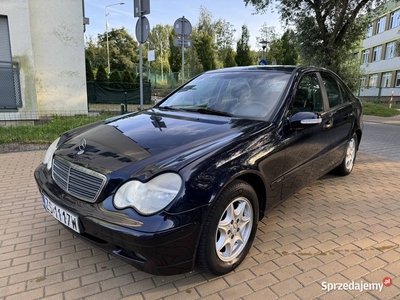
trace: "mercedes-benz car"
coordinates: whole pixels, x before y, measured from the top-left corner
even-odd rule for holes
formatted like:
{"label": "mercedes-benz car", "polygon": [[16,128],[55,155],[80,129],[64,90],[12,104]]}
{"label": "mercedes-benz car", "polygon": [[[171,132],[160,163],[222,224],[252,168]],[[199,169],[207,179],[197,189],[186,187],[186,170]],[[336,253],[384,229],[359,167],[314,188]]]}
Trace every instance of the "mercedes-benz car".
{"label": "mercedes-benz car", "polygon": [[43,160],[34,173],[43,201],[44,208],[73,233],[108,252],[128,261],[139,269],[154,274],[173,274],[191,271],[197,266],[216,275],[226,274],[237,267],[246,257],[255,236],[258,222],[275,206],[312,181],[331,171],[345,176],[352,172],[363,128],[361,103],[337,75],[323,68],[287,66],[251,66],[224,69],[205,72],[178,88],[150,109],[115,117],[66,132],[51,144]]}

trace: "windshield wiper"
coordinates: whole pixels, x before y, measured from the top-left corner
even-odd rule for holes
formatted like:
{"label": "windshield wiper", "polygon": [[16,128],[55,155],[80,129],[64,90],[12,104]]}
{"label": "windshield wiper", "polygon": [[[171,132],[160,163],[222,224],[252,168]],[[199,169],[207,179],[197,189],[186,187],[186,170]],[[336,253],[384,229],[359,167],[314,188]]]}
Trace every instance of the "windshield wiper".
{"label": "windshield wiper", "polygon": [[177,108],[173,106],[159,106],[155,108],[159,109],[174,110],[182,110],[179,108]]}
{"label": "windshield wiper", "polygon": [[222,116],[233,117],[233,115],[227,112],[216,110],[208,107],[206,108],[199,108],[195,110],[194,111],[205,114],[208,114]]}

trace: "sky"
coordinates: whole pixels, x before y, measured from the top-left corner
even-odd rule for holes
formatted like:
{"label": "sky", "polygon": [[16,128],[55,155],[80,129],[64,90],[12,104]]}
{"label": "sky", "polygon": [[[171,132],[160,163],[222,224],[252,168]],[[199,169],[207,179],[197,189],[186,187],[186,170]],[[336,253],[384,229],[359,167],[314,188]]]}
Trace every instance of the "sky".
{"label": "sky", "polygon": [[[149,21],[151,28],[157,24],[168,24],[172,26],[177,19],[183,16],[191,22],[192,26],[196,26],[198,19],[201,4],[213,14],[213,21],[221,18],[231,23],[235,27],[236,31],[235,36],[237,41],[240,37],[242,24],[246,24],[249,29],[250,33],[250,42],[252,50],[261,50],[256,41],[256,37],[260,35],[259,30],[266,21],[268,26],[275,26],[276,32],[282,34],[284,30],[277,13],[269,12],[265,14],[255,14],[254,8],[250,5],[246,7],[243,0],[203,0],[199,1],[193,0],[150,0],[150,14],[146,15]],[[125,1],[125,5],[115,5],[107,8],[109,29],[125,27],[131,35],[135,38],[135,25],[138,19],[133,17],[133,0],[85,0],[85,14],[90,20],[90,24],[86,26],[85,38],[92,37],[96,38],[98,33],[105,33],[105,6]]]}

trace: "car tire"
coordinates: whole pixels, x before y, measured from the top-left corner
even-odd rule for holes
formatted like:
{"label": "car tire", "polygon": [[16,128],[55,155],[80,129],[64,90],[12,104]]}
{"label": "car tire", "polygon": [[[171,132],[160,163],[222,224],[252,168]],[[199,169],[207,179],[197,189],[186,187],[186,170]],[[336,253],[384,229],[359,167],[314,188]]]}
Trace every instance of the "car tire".
{"label": "car tire", "polygon": [[257,229],[259,211],[259,207],[257,195],[252,187],[247,183],[241,180],[235,180],[226,187],[218,197],[211,208],[206,220],[200,239],[197,257],[199,266],[204,270],[218,276],[228,273],[237,267],[244,259],[251,248]]}
{"label": "car tire", "polygon": [[349,175],[352,171],[353,170],[355,161],[358,148],[358,138],[356,134],[354,133],[347,145],[346,150],[345,156],[341,164],[335,169],[335,173],[338,175],[343,176]]}

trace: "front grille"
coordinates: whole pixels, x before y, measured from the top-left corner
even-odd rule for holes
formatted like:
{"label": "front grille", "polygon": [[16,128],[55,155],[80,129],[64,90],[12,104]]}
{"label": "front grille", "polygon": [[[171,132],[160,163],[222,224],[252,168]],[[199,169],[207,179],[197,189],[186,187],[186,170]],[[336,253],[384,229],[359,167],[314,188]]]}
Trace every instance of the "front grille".
{"label": "front grille", "polygon": [[71,195],[88,202],[95,202],[106,182],[106,176],[80,166],[76,165],[56,156],[53,160],[52,175],[53,180],[65,191]]}

